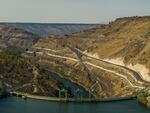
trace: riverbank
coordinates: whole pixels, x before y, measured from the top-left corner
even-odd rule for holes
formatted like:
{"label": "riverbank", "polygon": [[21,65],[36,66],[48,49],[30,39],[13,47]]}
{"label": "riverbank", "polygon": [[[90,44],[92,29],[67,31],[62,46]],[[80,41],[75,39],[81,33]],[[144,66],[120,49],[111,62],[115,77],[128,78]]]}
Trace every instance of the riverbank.
{"label": "riverbank", "polygon": [[137,96],[137,99],[139,103],[141,103],[149,108],[150,108],[150,88],[146,88],[148,89],[144,89],[139,92]]}
{"label": "riverbank", "polygon": [[108,102],[115,101],[130,100],[136,98],[135,96],[125,97],[114,98],[100,99],[96,99],[90,98],[92,99],[86,98],[76,98],[78,99],[70,98],[63,98],[53,97],[41,96],[29,94],[20,92],[11,92],[10,95],[21,97],[25,99],[27,99],[27,98],[39,100],[50,101],[65,102],[76,102],[80,103],[81,101],[81,103],[88,102],[88,103],[93,102]]}
{"label": "riverbank", "polygon": [[143,96],[137,98],[138,102],[139,102],[148,107],[149,109],[150,107],[150,96],[148,97],[141,97]]}

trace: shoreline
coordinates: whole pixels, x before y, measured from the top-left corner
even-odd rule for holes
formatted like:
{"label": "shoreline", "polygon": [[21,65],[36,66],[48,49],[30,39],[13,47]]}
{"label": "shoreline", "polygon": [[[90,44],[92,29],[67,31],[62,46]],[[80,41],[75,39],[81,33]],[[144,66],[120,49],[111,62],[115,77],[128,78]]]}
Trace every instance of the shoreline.
{"label": "shoreline", "polygon": [[135,97],[137,96],[122,97],[114,98],[100,99],[93,99],[83,98],[79,99],[69,98],[62,98],[54,97],[42,96],[34,95],[26,93],[20,92],[10,92],[10,95],[15,96],[16,96],[20,97],[24,99],[29,99],[27,98],[37,100],[49,101],[62,102],[72,102],[81,103],[85,103],[100,102],[107,102],[118,101],[129,100],[137,98]]}

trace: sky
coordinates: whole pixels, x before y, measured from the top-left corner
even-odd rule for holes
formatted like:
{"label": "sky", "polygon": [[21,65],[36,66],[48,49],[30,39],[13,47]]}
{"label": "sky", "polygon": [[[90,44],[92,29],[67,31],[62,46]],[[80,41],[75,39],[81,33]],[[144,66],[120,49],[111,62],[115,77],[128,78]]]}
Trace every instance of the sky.
{"label": "sky", "polygon": [[38,23],[36,22],[45,23],[101,23],[113,21],[115,19],[119,17],[136,16],[149,16],[150,14],[150,0],[0,0],[0,22],[33,22]]}

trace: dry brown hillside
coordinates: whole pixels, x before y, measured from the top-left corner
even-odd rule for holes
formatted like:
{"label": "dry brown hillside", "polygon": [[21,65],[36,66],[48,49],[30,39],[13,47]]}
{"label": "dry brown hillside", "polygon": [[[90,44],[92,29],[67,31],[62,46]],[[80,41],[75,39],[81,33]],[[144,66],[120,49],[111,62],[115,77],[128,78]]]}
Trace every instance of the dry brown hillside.
{"label": "dry brown hillside", "polygon": [[[88,30],[83,32],[77,33],[67,36],[56,36],[44,38],[39,40],[28,53],[32,53],[32,57],[33,56],[38,58],[37,62],[41,65],[47,66],[49,68],[61,74],[66,78],[71,80],[81,85],[86,89],[91,92],[97,97],[106,97],[125,96],[129,95],[134,92],[133,87],[139,87],[142,85],[136,82],[140,80],[142,83],[146,81],[150,81],[149,73],[150,65],[150,44],[149,46],[150,40],[150,17],[130,17],[128,18],[121,18],[111,23],[100,28]],[[118,64],[122,65],[127,67],[116,66],[114,64]],[[98,60],[89,57],[90,56],[95,57],[101,60]],[[115,63],[112,65],[108,62]],[[82,54],[77,52],[82,51]],[[95,92],[92,92],[93,87]],[[137,81],[134,80],[136,76]],[[121,93],[123,89],[124,94]],[[88,57],[86,55],[84,54],[88,54]],[[34,52],[37,54],[33,54]],[[107,63],[103,61],[107,61]],[[129,69],[125,68],[128,67]],[[138,76],[143,75],[140,77]]]}
{"label": "dry brown hillside", "polygon": [[70,36],[62,36],[66,42],[67,39],[68,43],[69,43],[81,49],[81,50],[98,54],[100,58],[110,58],[123,57],[125,63],[139,63],[144,64],[146,63],[149,68],[150,61],[149,63],[150,53],[150,17],[146,16],[148,17],[132,17],[120,18],[109,24],[100,28],[96,29],[88,30],[84,32],[76,33]]}
{"label": "dry brown hillside", "polygon": [[95,29],[73,35],[71,39],[69,39],[71,43],[76,43],[76,45],[84,51],[90,52],[90,53],[94,54],[98,54],[99,57],[103,59],[107,59],[107,61],[109,57],[109,61],[119,64],[126,65],[131,68],[138,71],[142,74],[148,75],[149,74],[150,66],[150,16],[146,16],[148,17],[132,17],[120,18],[103,27],[99,29]]}
{"label": "dry brown hillside", "polygon": [[0,26],[0,47],[4,48],[8,47],[9,48],[17,47],[18,48],[26,49],[31,47],[39,38],[40,37],[36,35],[25,30],[11,27],[4,26]]}

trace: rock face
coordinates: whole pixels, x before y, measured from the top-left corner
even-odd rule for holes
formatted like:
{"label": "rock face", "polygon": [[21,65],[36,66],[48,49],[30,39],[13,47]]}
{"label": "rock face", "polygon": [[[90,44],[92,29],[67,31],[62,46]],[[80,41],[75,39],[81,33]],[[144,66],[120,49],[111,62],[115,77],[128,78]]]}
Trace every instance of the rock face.
{"label": "rock face", "polygon": [[44,24],[40,23],[42,24],[38,23],[0,23],[0,25],[4,25],[11,26],[16,28],[20,28],[26,30],[30,32],[32,32],[38,35],[44,37],[42,36],[57,35],[67,35],[78,32],[84,31],[89,29],[96,28],[102,26],[99,24],[47,24],[49,23],[45,24],[47,23]]}
{"label": "rock face", "polygon": [[149,54],[150,56],[150,34],[149,36],[150,28],[150,17],[132,17],[128,18],[121,18],[107,25],[100,28],[88,30],[83,32],[77,33],[67,36],[51,36],[40,40],[33,46],[31,50],[26,53],[33,58],[33,56],[36,58],[38,63],[42,66],[60,73],[66,78],[71,80],[81,85],[92,93],[97,97],[118,97],[118,96],[122,97],[132,95],[138,88],[142,88],[149,85],[149,75],[150,63],[148,59],[150,59]]}
{"label": "rock face", "polygon": [[26,31],[22,29],[13,28],[13,27],[0,26],[0,44],[1,48],[17,48],[26,49],[30,48],[33,44],[35,44],[40,37],[32,33]]}

